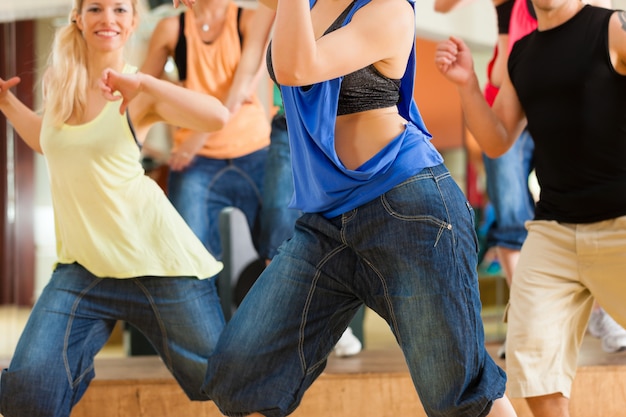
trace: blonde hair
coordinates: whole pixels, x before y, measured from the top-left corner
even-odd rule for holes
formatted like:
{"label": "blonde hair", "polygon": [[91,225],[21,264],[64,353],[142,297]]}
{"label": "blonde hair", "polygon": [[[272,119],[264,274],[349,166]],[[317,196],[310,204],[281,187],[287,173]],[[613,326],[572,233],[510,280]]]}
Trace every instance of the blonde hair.
{"label": "blonde hair", "polygon": [[[45,111],[50,115],[54,125],[59,126],[69,119],[73,115],[82,118],[86,108],[86,98],[89,85],[88,74],[87,47],[80,30],[76,24],[76,18],[82,11],[84,0],[74,0],[74,6],[69,16],[69,23],[56,32],[48,62],[48,67],[43,82],[44,89]],[[131,0],[133,11],[137,15],[137,0]]]}

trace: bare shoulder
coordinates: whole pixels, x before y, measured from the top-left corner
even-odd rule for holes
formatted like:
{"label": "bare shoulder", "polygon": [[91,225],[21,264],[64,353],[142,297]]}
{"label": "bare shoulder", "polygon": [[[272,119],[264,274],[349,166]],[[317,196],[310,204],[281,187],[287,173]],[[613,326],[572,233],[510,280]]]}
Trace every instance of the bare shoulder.
{"label": "bare shoulder", "polygon": [[179,25],[180,14],[177,14],[169,16],[160,19],[157,23],[155,29],[165,30],[170,31],[178,31]]}
{"label": "bare shoulder", "polygon": [[618,73],[626,75],[626,11],[618,10],[612,14],[609,24],[609,53],[613,66]]}
{"label": "bare shoulder", "polygon": [[355,13],[354,19],[362,19],[369,24],[380,26],[386,31],[404,31],[408,29],[413,31],[415,27],[415,15],[412,7],[408,0],[373,0]]}
{"label": "bare shoulder", "polygon": [[617,25],[621,30],[625,30],[626,32],[626,11],[622,10],[615,10],[612,15],[610,24],[614,26]]}
{"label": "bare shoulder", "polygon": [[408,0],[372,0],[362,7],[361,10],[376,10],[380,12],[382,9],[386,10],[385,15],[395,16],[401,19],[401,15],[406,13],[413,14],[413,8]]}
{"label": "bare shoulder", "polygon": [[248,28],[251,24],[253,22],[253,18],[257,12],[257,8],[247,7],[242,7],[242,10],[240,18],[240,26],[243,28]]}
{"label": "bare shoulder", "polygon": [[358,21],[361,28],[369,33],[376,33],[378,40],[389,45],[390,41],[403,43],[402,39],[408,39],[411,43],[414,40],[416,23],[414,10],[408,0],[373,0],[356,12],[353,18],[353,22]]}
{"label": "bare shoulder", "polygon": [[375,10],[379,13],[384,10],[384,16],[391,17],[401,20],[409,16],[414,19],[414,13],[413,8],[408,0],[372,0],[361,9],[371,11]]}
{"label": "bare shoulder", "polygon": [[611,49],[616,48],[620,50],[626,41],[626,11],[618,10],[611,15],[609,26],[609,44]]}
{"label": "bare shoulder", "polygon": [[411,5],[408,0],[373,0],[355,13],[351,23],[356,23],[355,35],[364,42],[363,47],[371,51],[375,60],[375,67],[383,74],[391,78],[400,78],[405,70],[407,57],[415,41],[415,31],[416,27],[415,14]]}
{"label": "bare shoulder", "polygon": [[152,36],[153,40],[155,38],[161,40],[162,43],[167,43],[176,42],[180,28],[180,23],[179,21],[180,15],[176,14],[177,15],[166,17],[160,20],[156,25],[153,31]]}

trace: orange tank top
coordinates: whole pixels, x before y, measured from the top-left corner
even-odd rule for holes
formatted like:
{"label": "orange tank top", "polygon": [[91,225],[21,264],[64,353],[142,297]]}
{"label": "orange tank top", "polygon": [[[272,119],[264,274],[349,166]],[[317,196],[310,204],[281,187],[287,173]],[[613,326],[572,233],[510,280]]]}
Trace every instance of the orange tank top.
{"label": "orange tank top", "polygon": [[[241,45],[238,24],[238,6],[232,1],[227,11],[225,24],[221,34],[210,44],[204,43],[195,27],[193,11],[189,10],[185,12],[185,23],[184,34],[186,41],[187,62],[185,87],[212,95],[224,102],[227,96],[241,57]],[[269,119],[258,96],[254,94],[250,102],[244,104],[222,129],[212,133],[198,154],[209,158],[220,159],[227,159],[241,157],[268,146],[270,130]],[[174,133],[174,147],[186,140],[194,132],[188,129],[179,128]]]}

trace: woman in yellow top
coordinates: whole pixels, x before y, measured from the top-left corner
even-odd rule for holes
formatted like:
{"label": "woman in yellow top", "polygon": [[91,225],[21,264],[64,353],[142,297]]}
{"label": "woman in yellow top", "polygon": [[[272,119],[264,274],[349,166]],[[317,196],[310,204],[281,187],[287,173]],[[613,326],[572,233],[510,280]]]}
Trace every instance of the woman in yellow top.
{"label": "woman in yellow top", "polygon": [[44,78],[44,110],[42,115],[34,113],[9,91],[20,79],[0,80],[0,109],[28,145],[35,151],[43,154],[47,163],[54,211],[58,259],[50,280],[34,306],[9,367],[2,372],[0,390],[0,413],[6,417],[69,416],[72,408],[80,399],[94,376],[93,358],[107,341],[117,320],[127,321],[145,334],[190,398],[200,400],[199,388],[204,377],[206,361],[225,323],[212,277],[220,271],[222,265],[211,256],[170,203],[157,184],[146,176],[140,164],[139,146],[152,123],[164,122],[201,131],[213,131],[221,128],[229,117],[228,111],[216,98],[189,90],[136,71],[124,61],[124,46],[138,24],[137,0],[75,0],[68,25],[58,31]]}
{"label": "woman in yellow top", "polygon": [[169,162],[168,195],[173,204],[210,252],[220,260],[222,253],[218,224],[219,213],[227,206],[237,207],[245,214],[252,232],[257,229],[262,197],[262,187],[270,135],[269,117],[256,93],[256,87],[275,12],[261,4],[255,9],[239,7],[233,0],[199,0],[193,7],[178,15],[161,19],[153,32],[142,71],[160,78],[169,56],[176,64],[180,83],[191,90],[203,92],[217,97],[229,108],[232,116],[224,128],[210,133],[193,129],[180,128],[174,132],[172,153]]}

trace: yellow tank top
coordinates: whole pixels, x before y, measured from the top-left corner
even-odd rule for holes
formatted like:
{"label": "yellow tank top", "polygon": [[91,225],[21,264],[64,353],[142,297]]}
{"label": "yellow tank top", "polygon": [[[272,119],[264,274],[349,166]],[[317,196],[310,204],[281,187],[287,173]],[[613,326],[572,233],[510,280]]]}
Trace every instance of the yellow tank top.
{"label": "yellow tank top", "polygon": [[[210,44],[204,44],[196,28],[192,11],[185,11],[185,35],[187,47],[187,77],[184,83],[185,87],[212,95],[224,103],[241,57],[241,50],[237,16],[238,6],[232,1],[227,11],[226,19],[222,33]],[[250,102],[243,105],[221,130],[211,133],[210,138],[198,154],[203,156],[216,159],[227,159],[240,157],[269,146],[270,123],[264,108],[256,94]],[[173,136],[176,146],[184,141],[193,132],[187,129],[177,129]]]}
{"label": "yellow tank top", "polygon": [[[96,119],[81,125],[64,125],[57,129],[44,114],[41,135],[41,145],[48,169],[54,213],[58,263],[79,263],[98,277],[125,278],[145,276],[190,276],[200,278],[212,277],[221,270],[222,264],[212,257],[175,209],[159,186],[145,175],[140,163],[140,152],[127,118],[119,113],[120,102],[108,102]],[[124,72],[133,72],[134,68],[127,66]]]}

